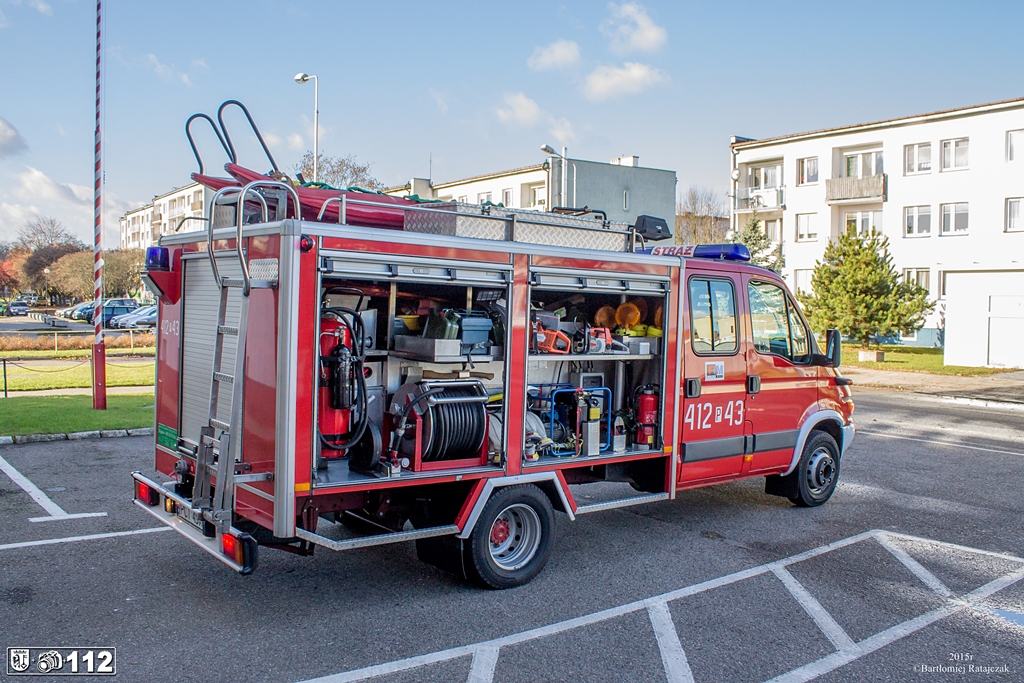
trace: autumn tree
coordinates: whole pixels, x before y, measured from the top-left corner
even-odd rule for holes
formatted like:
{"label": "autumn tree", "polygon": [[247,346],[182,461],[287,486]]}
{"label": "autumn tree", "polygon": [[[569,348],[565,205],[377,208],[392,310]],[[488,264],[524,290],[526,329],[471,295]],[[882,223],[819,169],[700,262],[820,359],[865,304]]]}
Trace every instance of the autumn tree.
{"label": "autumn tree", "polygon": [[[384,189],[385,185],[372,175],[372,163],[359,163],[353,154],[343,157],[331,157],[321,153],[318,157],[317,170],[317,181],[338,188],[357,187],[368,190],[379,191]],[[294,169],[296,173],[300,173],[305,181],[309,182],[313,180],[313,163],[314,155],[308,150]]]}
{"label": "autumn tree", "polygon": [[816,263],[811,282],[813,293],[797,294],[814,328],[819,329],[836,328],[846,337],[857,339],[866,349],[872,337],[911,332],[920,328],[935,304],[928,300],[928,291],[916,283],[902,278],[895,270],[888,248],[888,239],[873,230],[867,234],[858,235],[854,230],[846,232],[827,245],[822,260]]}
{"label": "autumn tree", "polygon": [[10,301],[20,289],[20,285],[12,261],[8,260],[0,260],[0,299],[6,301]]}
{"label": "autumn tree", "polygon": [[25,223],[18,231],[16,239],[11,246],[13,250],[32,252],[40,248],[53,245],[65,244],[73,246],[77,250],[86,249],[86,245],[76,236],[72,233],[56,218],[43,216],[35,218]]}
{"label": "autumn tree", "polygon": [[709,188],[691,185],[684,196],[677,202],[675,240],[675,244],[711,244],[725,241],[728,225],[726,208],[719,193]]}
{"label": "autumn tree", "polygon": [[751,263],[767,268],[780,274],[785,265],[785,261],[782,251],[781,243],[774,243],[764,229],[763,222],[755,210],[747,220],[745,225],[737,237],[738,241],[748,247],[751,255]]}
{"label": "autumn tree", "polygon": [[[144,252],[140,249],[124,249],[104,252],[103,283],[104,297],[132,296],[138,292],[141,286],[140,274],[144,261]],[[90,300],[94,294],[93,271],[93,252],[83,251],[65,255],[52,267],[49,279],[50,285],[62,294]]]}

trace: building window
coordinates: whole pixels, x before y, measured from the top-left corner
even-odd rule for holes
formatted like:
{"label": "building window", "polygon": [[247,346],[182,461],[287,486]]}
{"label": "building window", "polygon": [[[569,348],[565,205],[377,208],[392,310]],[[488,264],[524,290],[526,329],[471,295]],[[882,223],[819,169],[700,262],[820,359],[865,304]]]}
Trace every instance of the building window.
{"label": "building window", "polygon": [[1007,144],[1006,155],[1007,161],[1014,161],[1020,159],[1024,154],[1024,130],[1018,130],[1014,131],[1008,131],[1007,136]]}
{"label": "building window", "polygon": [[915,284],[930,292],[930,271],[926,268],[909,268],[903,270],[904,281],[908,283]]}
{"label": "building window", "polygon": [[913,174],[930,172],[931,168],[931,143],[919,143],[905,146],[905,173],[908,175]]}
{"label": "building window", "polygon": [[846,214],[846,229],[847,233],[852,233],[864,236],[868,235],[873,230],[881,235],[882,231],[882,211],[865,211],[863,212],[852,212]]}
{"label": "building window", "polygon": [[913,207],[905,207],[905,236],[910,237],[926,236],[930,235],[930,206],[915,206]]}
{"label": "building window", "polygon": [[968,167],[969,138],[962,138],[960,139],[942,141],[942,171],[951,170],[964,169]]}
{"label": "building window", "polygon": [[774,164],[774,165],[754,167],[748,169],[747,187],[750,189],[766,189],[779,187],[782,173],[782,168],[781,164]]}
{"label": "building window", "polygon": [[818,161],[817,157],[812,157],[798,160],[798,185],[805,185],[816,184],[818,181]]}
{"label": "building window", "polygon": [[1020,198],[1012,198],[1007,200],[1006,211],[1006,232],[1024,231],[1024,220],[1022,220],[1022,204],[1024,204],[1024,199]]}
{"label": "building window", "polygon": [[623,191],[623,211],[630,211],[630,192],[628,189]]}
{"label": "building window", "polygon": [[862,178],[882,174],[884,171],[883,154],[881,150],[872,150],[845,154],[845,177],[856,178]]}
{"label": "building window", "polygon": [[969,218],[968,203],[957,203],[953,204],[943,204],[941,208],[942,217],[941,234],[966,234],[968,230]]}
{"label": "building window", "polygon": [[461,196],[457,199],[458,203],[468,203],[468,196]]}
{"label": "building window", "polygon": [[484,193],[478,193],[477,200],[477,204],[491,203],[492,199],[492,192],[486,192]]}
{"label": "building window", "polygon": [[794,288],[796,292],[805,292],[810,293],[812,290],[812,283],[813,269],[796,269],[794,272]]}
{"label": "building window", "polygon": [[780,219],[770,219],[764,221],[764,226],[765,234],[772,243],[777,243],[781,241]]}
{"label": "building window", "polygon": [[796,218],[797,234],[797,241],[808,241],[815,240],[817,236],[816,228],[814,225],[814,218],[815,214],[797,214]]}
{"label": "building window", "polygon": [[944,299],[946,295],[946,284],[947,280],[945,271],[938,271],[937,276],[938,292],[937,294],[939,299]]}
{"label": "building window", "polygon": [[537,186],[532,189],[532,205],[542,207],[546,206],[546,188],[542,184],[541,186]]}
{"label": "building window", "polygon": [[502,190],[502,202],[503,206],[508,207],[512,206],[513,198],[513,191],[511,187],[506,189]]}

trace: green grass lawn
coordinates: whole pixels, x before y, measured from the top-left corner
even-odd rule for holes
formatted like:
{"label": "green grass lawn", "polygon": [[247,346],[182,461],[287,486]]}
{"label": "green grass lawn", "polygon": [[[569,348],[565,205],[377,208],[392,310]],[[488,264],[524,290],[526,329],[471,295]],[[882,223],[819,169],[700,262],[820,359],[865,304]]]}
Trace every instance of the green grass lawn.
{"label": "green grass lawn", "polygon": [[0,399],[0,435],[12,435],[64,433],[99,430],[152,427],[154,418],[154,398],[152,394],[133,395],[111,395],[107,397],[107,411],[92,410],[92,397],[88,395],[72,396],[40,396]]}
{"label": "green grass lawn", "polygon": [[[73,360],[54,366],[31,362],[23,364],[8,361],[7,366],[7,387],[9,391],[18,391],[75,388],[87,388],[91,386],[91,370],[86,358],[78,361]],[[152,386],[154,382],[154,361],[148,361],[127,363],[108,360],[106,371],[107,386]]]}
{"label": "green grass lawn", "polygon": [[843,344],[842,363],[845,366],[859,367],[872,369],[930,373],[942,375],[971,376],[985,376],[1008,371],[1004,369],[994,368],[953,366],[943,366],[943,349],[926,347],[892,346],[882,345],[881,350],[885,351],[885,361],[880,363],[870,362],[861,362],[857,360],[860,346]]}
{"label": "green grass lawn", "polygon": [[[60,350],[56,352],[52,350],[22,350],[0,351],[0,358],[57,359],[83,359],[91,357],[91,349]],[[129,348],[106,348],[106,354],[107,358],[128,357],[155,357],[155,347],[137,347],[133,350]]]}

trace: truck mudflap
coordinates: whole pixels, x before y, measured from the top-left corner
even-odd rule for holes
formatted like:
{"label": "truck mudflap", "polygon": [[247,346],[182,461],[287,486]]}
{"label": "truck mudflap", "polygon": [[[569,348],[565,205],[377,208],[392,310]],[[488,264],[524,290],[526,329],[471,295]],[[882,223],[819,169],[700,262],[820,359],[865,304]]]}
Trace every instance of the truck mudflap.
{"label": "truck mudflap", "polygon": [[257,566],[258,546],[252,536],[233,527],[224,534],[216,525],[205,518],[202,510],[193,507],[190,501],[137,471],[133,471],[134,487],[134,503],[164,524],[168,526],[214,557],[243,575],[251,574]]}

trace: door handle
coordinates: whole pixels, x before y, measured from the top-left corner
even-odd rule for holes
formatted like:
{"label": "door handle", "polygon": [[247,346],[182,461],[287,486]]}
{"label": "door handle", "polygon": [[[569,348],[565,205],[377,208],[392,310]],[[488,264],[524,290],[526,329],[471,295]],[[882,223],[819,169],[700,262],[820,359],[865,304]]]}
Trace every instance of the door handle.
{"label": "door handle", "polygon": [[755,394],[760,392],[761,388],[761,378],[757,375],[747,375],[747,381],[746,390],[748,394]]}
{"label": "door handle", "polygon": [[687,379],[685,385],[685,398],[698,398],[701,394],[701,382],[699,378],[692,379]]}

